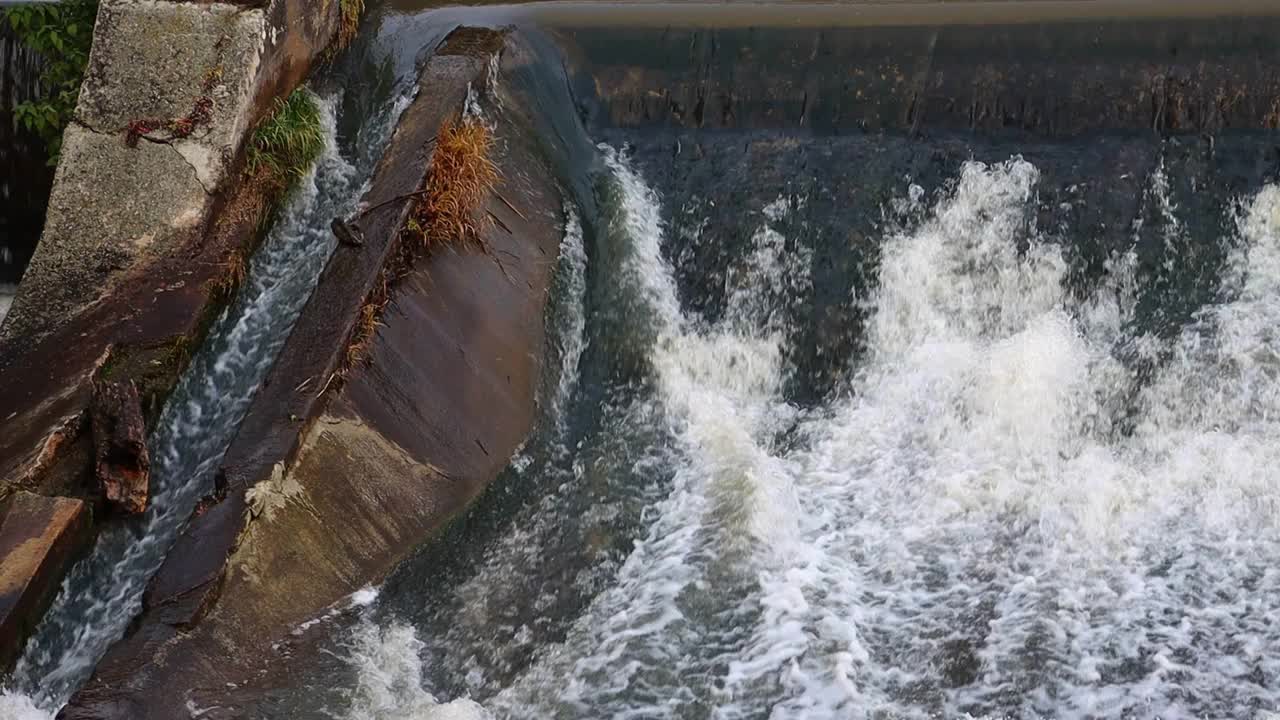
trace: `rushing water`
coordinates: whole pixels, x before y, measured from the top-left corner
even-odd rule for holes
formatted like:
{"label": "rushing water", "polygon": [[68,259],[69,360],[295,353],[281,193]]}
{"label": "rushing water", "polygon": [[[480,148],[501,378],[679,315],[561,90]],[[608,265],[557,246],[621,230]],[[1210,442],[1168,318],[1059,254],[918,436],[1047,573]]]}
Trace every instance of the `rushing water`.
{"label": "rushing water", "polygon": [[[319,101],[325,126],[326,147],[312,172],[303,179],[253,261],[245,286],[211,329],[209,337],[173,393],[148,443],[152,460],[152,500],[142,518],[113,526],[101,532],[91,553],[71,570],[52,606],[26,646],[13,674],[13,688],[0,703],[56,711],[87,678],[100,658],[121,635],[140,608],[142,593],[199,498],[212,490],[212,475],[261,381],[287,337],[335,243],[329,230],[329,219],[351,211],[375,157],[373,152],[362,152],[354,164],[339,153],[335,132],[336,97]],[[377,121],[362,129],[357,143],[366,149],[378,147],[406,103],[402,97]]]}
{"label": "rushing water", "polygon": [[[1280,188],[1254,184],[1229,203],[1197,182],[1231,182],[1231,172],[1193,174],[1205,164],[1199,143],[1104,137],[1093,147],[958,148],[989,161],[955,162],[957,141],[884,138],[772,139],[777,168],[717,165],[714,132],[697,138],[699,163],[729,209],[676,180],[660,187],[652,166],[613,143],[567,151],[565,225],[548,324],[550,337],[539,428],[468,517],[403,565],[381,589],[306,624],[333,630],[327,650],[306,662],[268,716],[353,720],[931,718],[1251,718],[1280,708],[1280,494],[1272,476],[1280,451]],[[356,144],[367,157],[345,161],[333,146],[256,259],[251,279],[176,392],[153,443],[157,496],[144,519],[104,535],[90,560],[77,567],[19,664],[17,691],[0,696],[0,716],[42,718],[65,702],[137,611],[139,595],[196,499],[331,247],[326,222],[349,207],[397,112]],[[390,14],[375,36],[389,54],[360,68],[404,83],[424,48],[450,24]],[[1133,198],[1137,216],[1052,174],[1066,155],[1092,184]],[[879,211],[865,264],[840,264],[855,246],[847,214],[867,215]],[[852,176],[860,194],[823,193],[837,174]],[[557,140],[571,145],[573,112],[552,119]],[[734,185],[762,187],[770,174],[786,178],[765,200]],[[745,229],[729,242],[715,225],[730,215]],[[554,113],[553,81],[534,90]]]}
{"label": "rushing water", "polygon": [[[806,199],[786,195],[754,211],[750,250],[733,262],[723,293],[726,310],[712,321],[689,311],[671,260],[698,237],[697,222],[673,228],[663,221],[661,200],[630,161],[606,146],[582,365],[564,364],[545,446],[562,448],[540,456],[537,440],[514,461],[509,478],[548,488],[459,572],[449,589],[427,593],[408,570],[384,589],[381,612],[370,613],[348,633],[345,713],[340,718],[1252,717],[1280,706],[1280,501],[1271,468],[1280,460],[1280,189],[1269,185],[1229,209],[1227,237],[1192,237],[1161,165],[1147,179],[1149,205],[1162,219],[1160,276],[1178,274],[1181,246],[1216,243],[1227,258],[1217,290],[1174,332],[1155,331],[1138,308],[1161,290],[1132,250],[1113,253],[1085,293],[1071,281],[1068,247],[1036,227],[1035,207],[1041,172],[1020,156],[989,165],[970,161],[935,194],[904,182],[885,223],[875,286],[866,295],[865,345],[843,387],[813,408],[788,401],[788,304],[810,290],[810,248],[785,236]],[[644,360],[628,378],[619,357],[634,349]],[[584,324],[556,327],[571,344]]]}

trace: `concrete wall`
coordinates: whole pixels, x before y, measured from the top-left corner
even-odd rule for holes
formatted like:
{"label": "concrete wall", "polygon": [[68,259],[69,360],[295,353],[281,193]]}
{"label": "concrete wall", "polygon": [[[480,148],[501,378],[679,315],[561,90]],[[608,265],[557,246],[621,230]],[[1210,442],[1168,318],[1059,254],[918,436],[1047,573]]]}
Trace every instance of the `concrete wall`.
{"label": "concrete wall", "polygon": [[[1044,136],[1069,136],[1098,131],[1208,132],[1280,128],[1280,46],[1274,42],[1280,23],[1275,7],[1242,15],[1197,18],[1124,16],[1122,3],[1110,3],[1118,17],[1037,22],[1017,17],[1018,9],[1053,7],[1062,3],[1011,2],[984,15],[957,2],[945,13],[935,4],[876,7],[885,25],[812,26],[813,18],[827,10],[797,11],[793,20],[766,30],[744,27],[752,12],[720,28],[705,28],[706,18],[673,12],[664,27],[632,26],[599,27],[573,17],[563,17],[559,35],[567,47],[577,94],[589,104],[596,127],[772,128],[834,134],[868,132],[1024,132]],[[920,6],[939,18],[930,25]],[[943,24],[949,15],[968,22]]]}

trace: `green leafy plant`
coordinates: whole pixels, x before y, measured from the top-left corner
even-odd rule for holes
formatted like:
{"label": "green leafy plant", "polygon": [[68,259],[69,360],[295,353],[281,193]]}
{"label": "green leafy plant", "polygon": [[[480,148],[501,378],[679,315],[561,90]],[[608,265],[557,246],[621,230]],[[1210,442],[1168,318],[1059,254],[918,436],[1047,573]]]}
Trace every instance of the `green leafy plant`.
{"label": "green leafy plant", "polygon": [[63,131],[73,117],[81,83],[89,57],[99,0],[64,0],[58,3],[41,3],[8,8],[0,12],[21,43],[40,55],[44,61],[40,80],[41,96],[15,106],[15,116],[18,123],[41,138],[48,148],[50,165],[56,164],[61,146]]}
{"label": "green leafy plant", "polygon": [[324,149],[325,140],[320,111],[313,96],[303,89],[297,89],[286,98],[277,100],[272,112],[255,130],[248,151],[248,172],[254,174],[267,170],[279,186],[288,187],[303,177]]}

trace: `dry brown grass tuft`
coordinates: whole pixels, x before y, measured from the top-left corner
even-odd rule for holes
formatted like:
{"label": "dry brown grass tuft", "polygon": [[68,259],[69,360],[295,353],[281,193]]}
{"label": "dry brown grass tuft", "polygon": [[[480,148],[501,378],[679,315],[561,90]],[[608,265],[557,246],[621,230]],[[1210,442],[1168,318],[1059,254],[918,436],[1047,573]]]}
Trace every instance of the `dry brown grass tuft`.
{"label": "dry brown grass tuft", "polygon": [[360,19],[365,7],[365,0],[340,0],[339,5],[340,14],[338,31],[335,40],[337,50],[346,49],[354,39],[358,32]]}
{"label": "dry brown grass tuft", "polygon": [[347,371],[366,360],[378,327],[382,324],[381,319],[389,301],[391,279],[387,272],[383,271],[375,282],[375,286],[360,309],[360,315],[351,333],[351,337],[341,369],[341,375],[345,376]]}
{"label": "dry brown grass tuft", "polygon": [[243,249],[236,248],[223,262],[215,279],[215,293],[224,298],[231,298],[243,284],[247,276],[248,270],[248,262]]}
{"label": "dry brown grass tuft", "polygon": [[481,232],[484,222],[479,212],[498,179],[498,171],[490,156],[493,140],[491,131],[481,123],[467,120],[459,122],[447,121],[437,134],[436,145],[424,186],[425,194],[416,202],[405,230],[418,237],[424,250],[455,245],[482,245]]}
{"label": "dry brown grass tuft", "polygon": [[367,360],[376,333],[390,298],[392,285],[412,267],[415,257],[441,247],[469,246],[486,249],[481,233],[485,220],[481,212],[488,195],[494,189],[499,177],[497,169],[489,157],[493,141],[491,131],[479,122],[447,121],[437,134],[431,162],[422,190],[410,211],[410,217],[402,231],[400,247],[386,264],[361,308],[359,317],[352,332],[338,377],[340,382],[351,369]]}

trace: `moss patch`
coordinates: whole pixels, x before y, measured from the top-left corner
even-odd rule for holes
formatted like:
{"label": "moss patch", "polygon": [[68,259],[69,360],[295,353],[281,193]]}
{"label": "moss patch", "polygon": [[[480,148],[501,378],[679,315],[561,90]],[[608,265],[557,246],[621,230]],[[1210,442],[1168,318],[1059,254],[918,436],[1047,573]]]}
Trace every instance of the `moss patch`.
{"label": "moss patch", "polygon": [[130,380],[137,384],[143,413],[148,427],[153,427],[166,401],[191,359],[191,339],[185,336],[178,336],[164,342],[142,346],[114,346],[109,356],[98,372],[98,379],[103,381]]}

